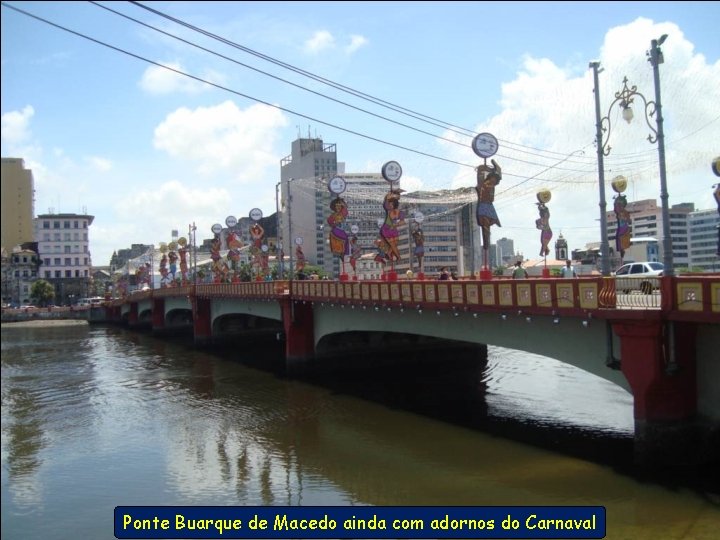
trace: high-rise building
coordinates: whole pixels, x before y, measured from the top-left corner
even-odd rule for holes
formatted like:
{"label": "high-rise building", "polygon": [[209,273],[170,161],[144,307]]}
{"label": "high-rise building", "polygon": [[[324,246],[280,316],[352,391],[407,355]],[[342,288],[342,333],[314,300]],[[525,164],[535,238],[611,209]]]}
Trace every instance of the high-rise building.
{"label": "high-rise building", "polygon": [[302,242],[302,249],[308,263],[319,265],[326,271],[331,273],[337,271],[337,263],[334,259],[325,240],[324,225],[324,218],[329,212],[330,193],[327,187],[328,180],[339,173],[335,144],[325,144],[322,138],[299,138],[292,142],[291,154],[281,160],[281,205],[280,228],[284,252],[292,258],[298,242]]}
{"label": "high-rise building", "polygon": [[1,246],[10,253],[15,246],[34,241],[33,229],[34,203],[34,182],[32,171],[25,168],[23,159],[17,158],[2,158],[1,163]]}
{"label": "high-rise building", "polygon": [[84,214],[60,213],[62,214],[41,214],[35,220],[35,235],[38,245],[38,254],[41,261],[40,276],[54,285],[57,299],[63,303],[75,303],[80,298],[89,296],[92,262],[89,247],[89,228],[95,216]]}
{"label": "high-rise building", "polygon": [[496,241],[497,259],[497,265],[508,265],[514,262],[515,253],[514,250],[514,240],[503,237]]}

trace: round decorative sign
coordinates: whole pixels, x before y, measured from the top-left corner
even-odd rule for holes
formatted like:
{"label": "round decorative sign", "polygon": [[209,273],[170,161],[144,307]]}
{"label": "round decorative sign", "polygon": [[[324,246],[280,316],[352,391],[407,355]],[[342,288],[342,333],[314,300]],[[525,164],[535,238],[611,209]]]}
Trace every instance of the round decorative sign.
{"label": "round decorative sign", "polygon": [[250,211],[249,216],[250,218],[255,221],[260,221],[258,220],[262,219],[263,215],[262,211],[258,208],[254,208]]}
{"label": "round decorative sign", "polygon": [[712,166],[712,170],[716,176],[720,176],[720,155],[713,160]]}
{"label": "round decorative sign", "polygon": [[499,145],[497,140],[494,135],[484,132],[476,135],[472,142],[472,149],[479,157],[486,158],[493,156],[497,152]]}
{"label": "round decorative sign", "polygon": [[299,246],[301,246],[303,243],[303,238],[301,237],[296,237],[295,240],[295,244]]}
{"label": "round decorative sign", "polygon": [[179,246],[183,247],[187,246],[187,239],[184,237],[180,237],[177,242]]}
{"label": "round decorative sign", "polygon": [[396,161],[387,161],[382,167],[381,171],[383,178],[387,181],[391,183],[398,181],[402,175],[402,168],[400,164]]}
{"label": "round decorative sign", "polygon": [[268,252],[269,249],[267,245],[265,244],[264,243],[261,247],[261,251],[264,253]]}
{"label": "round decorative sign", "polygon": [[226,218],[225,223],[227,227],[232,228],[236,226],[237,224],[237,218],[231,215]]}
{"label": "round decorative sign", "polygon": [[378,218],[377,221],[377,225],[378,227],[382,227],[385,221],[384,218]]}
{"label": "round decorative sign", "polygon": [[612,180],[611,185],[614,191],[618,193],[621,193],[625,191],[627,187],[627,179],[623,176],[619,175]]}
{"label": "round decorative sign", "polygon": [[549,202],[551,199],[551,195],[552,197],[550,190],[544,189],[536,193],[537,200],[539,201],[539,202],[544,204]]}
{"label": "round decorative sign", "polygon": [[219,234],[221,233],[223,228],[221,224],[217,223],[211,227],[211,231],[215,234]]}
{"label": "round decorative sign", "polygon": [[415,221],[416,222],[421,224],[424,220],[424,216],[422,212],[418,211],[416,211],[413,216],[413,217]]}
{"label": "round decorative sign", "polygon": [[346,182],[344,178],[340,176],[333,176],[328,183],[328,187],[329,191],[336,195],[340,195],[342,193],[346,190]]}
{"label": "round decorative sign", "polygon": [[351,224],[350,230],[352,234],[356,234],[359,232],[359,228],[357,224],[353,224],[352,226]]}

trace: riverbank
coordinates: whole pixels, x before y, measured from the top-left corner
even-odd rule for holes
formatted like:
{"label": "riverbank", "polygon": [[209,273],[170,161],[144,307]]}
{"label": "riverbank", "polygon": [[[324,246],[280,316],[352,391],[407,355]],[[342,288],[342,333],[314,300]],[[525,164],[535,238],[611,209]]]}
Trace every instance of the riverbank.
{"label": "riverbank", "polygon": [[88,325],[88,320],[70,319],[35,319],[33,320],[11,322],[5,321],[2,322],[2,327],[44,327]]}

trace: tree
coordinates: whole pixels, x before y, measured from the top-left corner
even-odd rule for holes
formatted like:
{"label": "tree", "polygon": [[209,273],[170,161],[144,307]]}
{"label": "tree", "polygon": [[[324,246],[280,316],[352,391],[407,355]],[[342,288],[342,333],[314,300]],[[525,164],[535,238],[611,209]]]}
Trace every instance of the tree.
{"label": "tree", "polygon": [[53,285],[47,281],[42,279],[39,279],[34,282],[31,288],[31,297],[38,306],[46,306],[55,296],[55,291]]}

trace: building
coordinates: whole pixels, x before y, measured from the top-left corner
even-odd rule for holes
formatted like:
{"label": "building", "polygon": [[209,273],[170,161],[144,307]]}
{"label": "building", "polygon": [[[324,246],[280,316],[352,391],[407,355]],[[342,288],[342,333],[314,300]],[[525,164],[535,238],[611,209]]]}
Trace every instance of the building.
{"label": "building", "polygon": [[283,249],[292,259],[297,243],[301,243],[304,254],[308,263],[320,266],[327,272],[337,274],[339,264],[332,255],[326,242],[324,227],[325,217],[329,213],[330,193],[327,186],[328,180],[342,171],[338,167],[336,145],[332,144],[325,144],[321,138],[299,138],[292,142],[291,154],[281,160],[281,204],[280,227]]}
{"label": "building", "polygon": [[91,296],[89,290],[92,278],[91,274],[92,266],[91,254],[89,248],[89,229],[94,219],[92,215],[66,213],[54,214],[40,214],[35,220],[35,236],[38,246],[38,255],[41,261],[40,277],[52,283],[55,288],[56,303],[73,304],[80,298]]}
{"label": "building", "polygon": [[496,241],[496,247],[497,252],[496,265],[498,266],[505,266],[513,263],[515,259],[514,244],[514,240],[503,237]]}
{"label": "building", "polygon": [[[672,239],[673,261],[675,270],[688,269],[712,271],[720,268],[717,255],[717,227],[720,223],[720,217],[716,210],[695,210],[695,203],[683,203],[670,206],[669,210],[670,228]],[[631,231],[634,242],[642,238],[660,239],[658,260],[664,260],[662,237],[662,208],[658,206],[656,200],[649,199],[628,203],[626,208],[631,217]],[[609,212],[607,216],[608,220],[608,241],[614,248],[617,222],[614,212]],[[621,265],[620,253],[616,249],[616,256],[612,258],[612,270]],[[626,252],[625,259],[629,258]]]}
{"label": "building", "polygon": [[32,220],[34,215],[34,180],[31,170],[25,169],[23,159],[17,158],[2,158],[1,163],[1,246],[9,252],[21,244],[34,241],[33,224]]}
{"label": "building", "polygon": [[40,262],[37,252],[37,243],[27,242],[17,246],[9,254],[3,247],[2,252],[2,305],[18,306],[31,303],[31,291],[33,283],[38,279],[38,270]]}
{"label": "building", "polygon": [[718,244],[718,231],[720,227],[720,214],[715,210],[700,210],[688,213],[689,259],[688,266],[690,270],[710,271],[715,272],[720,271],[720,256]]}

